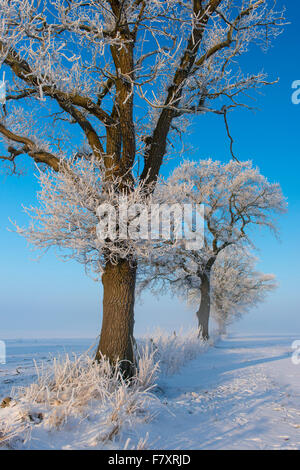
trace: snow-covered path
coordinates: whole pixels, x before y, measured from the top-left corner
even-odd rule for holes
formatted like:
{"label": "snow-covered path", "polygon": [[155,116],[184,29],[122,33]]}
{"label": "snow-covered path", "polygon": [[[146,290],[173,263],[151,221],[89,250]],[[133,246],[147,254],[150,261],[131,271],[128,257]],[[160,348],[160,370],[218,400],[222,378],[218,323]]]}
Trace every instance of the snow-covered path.
{"label": "snow-covered path", "polygon": [[291,356],[293,351],[291,347],[292,341],[298,338],[284,337],[234,337],[221,341],[190,363],[176,375],[161,380],[159,384],[165,408],[151,424],[149,430],[149,447],[176,449],[300,449],[300,366],[292,363]]}

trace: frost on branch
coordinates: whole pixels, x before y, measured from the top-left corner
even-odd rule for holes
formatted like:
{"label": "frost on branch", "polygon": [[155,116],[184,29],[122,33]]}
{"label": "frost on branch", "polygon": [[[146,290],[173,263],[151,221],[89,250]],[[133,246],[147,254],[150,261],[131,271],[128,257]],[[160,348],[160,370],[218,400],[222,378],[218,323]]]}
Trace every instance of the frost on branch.
{"label": "frost on branch", "polygon": [[[260,173],[258,168],[253,166],[252,161],[238,162],[232,160],[227,163],[223,163],[209,159],[198,162],[185,161],[165,180],[161,179],[156,191],[160,199],[170,203],[191,204],[204,204],[204,245],[202,249],[196,252],[192,250],[183,250],[178,243],[174,250],[170,245],[170,260],[169,267],[173,266],[173,262],[191,274],[195,274],[204,269],[210,258],[214,260],[221,251],[228,246],[240,244],[252,245],[251,238],[254,229],[265,227],[276,233],[276,215],[286,211],[286,202],[278,183],[271,183]],[[189,261],[189,266],[185,266],[185,256]],[[160,264],[159,257],[156,261]]]}
{"label": "frost on branch", "polygon": [[[175,137],[183,132],[193,114],[212,112],[226,117],[228,111],[237,106],[252,106],[247,97],[251,91],[269,83],[263,71],[244,72],[238,59],[252,47],[267,49],[281,31],[285,21],[282,13],[277,11],[273,2],[265,0],[250,1],[228,0],[148,0],[103,1],[31,0],[0,0],[0,63],[7,72],[7,112],[14,117],[15,110],[10,103],[18,101],[23,110],[35,103],[41,114],[36,122],[42,120],[44,125],[53,129],[51,147],[59,141],[60,153],[69,154],[70,141],[64,142],[60,135],[61,125],[70,132],[71,126],[80,127],[82,138],[87,140],[90,150],[97,158],[112,159],[115,165],[123,152],[125,172],[138,157],[145,160],[144,178],[148,176],[150,162],[160,161],[167,151],[167,135]],[[10,135],[12,145],[21,138],[22,134]],[[8,157],[13,163],[21,152],[17,150]],[[9,129],[4,122],[0,132],[6,134]]]}
{"label": "frost on branch", "polygon": [[[227,323],[236,312],[235,308],[242,311],[246,305],[254,303],[260,299],[264,289],[269,289],[272,278],[254,271],[252,258],[244,251],[253,245],[253,229],[267,228],[276,233],[276,215],[286,211],[286,203],[278,183],[271,183],[253,166],[251,161],[222,163],[218,161],[204,160],[198,163],[186,161],[171,174],[165,181],[161,180],[156,192],[160,192],[160,198],[172,202],[204,204],[204,244],[200,250],[186,250],[179,242],[175,245],[169,244],[168,255],[153,252],[152,265],[140,265],[140,291],[148,286],[157,291],[171,288],[176,295],[195,298],[200,302],[207,296],[206,306],[208,313],[213,301],[217,317],[222,310]],[[217,283],[216,292],[220,291],[212,301],[214,270],[219,274],[216,278],[222,283],[232,268],[233,273],[224,292]],[[240,291],[237,279],[239,269],[244,270],[243,277],[239,280],[242,286]],[[230,282],[235,283],[237,291],[232,290]],[[243,293],[242,289],[246,289],[247,295]],[[253,287],[258,285],[257,289],[253,291]]]}
{"label": "frost on branch", "polygon": [[[224,332],[225,327],[246,312],[251,308],[264,300],[267,294],[277,287],[275,275],[262,273],[255,270],[255,265],[258,260],[248,252],[237,247],[227,247],[218,257],[212,271],[211,287],[212,293],[212,316],[218,323],[220,332]],[[196,296],[195,300],[199,301],[199,291],[190,294]]]}
{"label": "frost on branch", "polygon": [[205,248],[206,256],[216,255],[225,245],[236,243],[243,240],[249,242],[248,232],[254,226],[267,227],[276,233],[276,214],[286,211],[286,203],[279,184],[269,182],[250,161],[238,162],[232,160],[227,163],[223,163],[209,159],[198,162],[191,162],[187,161],[180,165],[163,184],[163,191],[178,202],[191,202],[205,205]]}
{"label": "frost on branch", "polygon": [[[144,259],[149,257],[154,247],[154,243],[147,235],[139,237],[141,211],[146,211],[146,225],[148,226],[151,212],[149,208],[152,200],[151,196],[142,183],[130,181],[126,184],[122,181],[122,190],[118,178],[106,182],[103,166],[96,160],[75,159],[57,173],[39,171],[38,178],[41,188],[38,197],[40,206],[25,208],[26,212],[32,218],[32,223],[28,229],[17,227],[18,232],[23,235],[36,247],[46,250],[53,246],[65,252],[65,257],[75,259],[81,263],[89,270],[96,273],[101,272],[108,261],[115,265],[120,259],[130,259],[135,262],[139,258]],[[128,205],[128,218],[124,220],[125,227],[120,225],[123,219],[119,218],[120,204]],[[108,229],[106,238],[101,238],[97,232],[97,226],[102,219]],[[112,210],[115,216],[110,227],[106,208]],[[121,230],[129,235],[136,229],[136,237],[121,238]],[[98,208],[101,204],[105,209],[100,217]],[[157,243],[154,248],[159,251]],[[161,253],[165,247],[161,245]],[[110,228],[115,229],[114,234]]]}
{"label": "frost on branch", "polygon": [[[211,315],[218,324],[220,333],[225,332],[227,326],[247,312],[253,307],[265,300],[266,295],[277,287],[275,275],[271,274],[265,274],[256,270],[255,266],[258,261],[251,253],[240,246],[233,245],[225,249],[219,254],[211,272]],[[185,294],[189,304],[199,306],[201,299],[201,281],[199,278],[188,290]]]}

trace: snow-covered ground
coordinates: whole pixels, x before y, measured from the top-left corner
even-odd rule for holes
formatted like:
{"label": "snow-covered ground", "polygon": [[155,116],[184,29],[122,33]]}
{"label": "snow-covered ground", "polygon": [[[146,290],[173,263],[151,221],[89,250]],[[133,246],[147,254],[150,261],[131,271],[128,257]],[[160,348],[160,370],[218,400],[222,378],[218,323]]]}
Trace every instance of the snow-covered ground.
{"label": "snow-covered ground", "polygon": [[73,353],[78,354],[82,353],[92,346],[92,340],[88,339],[18,339],[14,340],[6,340],[6,364],[0,364],[0,398],[9,394],[13,386],[22,386],[32,382],[36,378],[35,364],[50,363],[54,357],[68,353]]}
{"label": "snow-covered ground", "polygon": [[159,446],[163,448],[181,449],[300,449],[300,365],[293,365],[291,358],[292,353],[291,344],[295,338],[287,337],[232,337],[221,341],[186,366],[180,373],[160,382],[160,386],[164,392],[164,400],[171,415],[166,410],[160,417],[160,422],[152,422],[150,434],[159,436]]}
{"label": "snow-covered ground", "polygon": [[[295,365],[292,361],[292,342],[300,337],[296,337],[285,336],[227,337],[217,342],[180,368],[178,372],[172,375],[160,374],[157,381],[157,387],[153,394],[155,400],[148,403],[151,419],[133,418],[130,426],[125,428],[123,433],[106,443],[95,440],[95,433],[99,417],[95,416],[82,420],[82,424],[72,426],[73,418],[60,430],[47,433],[38,422],[33,424],[32,439],[25,445],[30,448],[117,448],[188,449],[300,449],[300,365]],[[63,346],[57,341],[44,343],[14,344],[14,350],[8,345],[8,365],[0,365],[0,393],[2,397],[7,395],[12,385],[23,385],[33,380],[34,372],[30,364],[30,358],[34,352],[37,360],[45,359],[50,346],[53,355],[63,350],[80,352],[87,349],[88,341],[70,341]],[[0,414],[8,416],[9,408],[0,409]]]}

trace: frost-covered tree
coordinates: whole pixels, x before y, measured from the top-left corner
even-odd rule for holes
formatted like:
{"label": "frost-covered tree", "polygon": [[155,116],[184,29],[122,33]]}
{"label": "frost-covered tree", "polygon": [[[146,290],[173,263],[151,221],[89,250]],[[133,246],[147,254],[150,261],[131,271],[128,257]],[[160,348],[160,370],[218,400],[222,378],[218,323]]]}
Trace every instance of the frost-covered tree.
{"label": "frost-covered tree", "polygon": [[[169,254],[153,256],[151,266],[146,266],[141,271],[140,289],[150,286],[155,289],[163,289],[171,287],[174,292],[187,294],[195,291],[199,292],[199,308],[197,312],[198,323],[203,338],[208,339],[209,335],[209,319],[211,307],[211,276],[215,264],[224,251],[235,248],[235,252],[229,251],[234,258],[238,252],[237,247],[244,248],[252,245],[253,232],[260,228],[267,228],[276,233],[276,214],[286,211],[286,204],[279,183],[271,183],[253,166],[251,161],[243,162],[231,161],[226,163],[210,160],[205,160],[198,162],[192,162],[186,161],[176,168],[167,180],[161,182],[157,189],[161,198],[172,203],[204,204],[204,224],[203,245],[201,249],[186,249],[183,243],[169,244]],[[223,299],[228,298],[225,291]]]}
{"label": "frost-covered tree", "polygon": [[[243,73],[238,59],[254,45],[266,49],[282,29],[283,21],[282,14],[277,12],[273,1],[261,0],[73,0],[0,0],[0,62],[6,72],[7,100],[2,97],[3,113],[0,124],[0,132],[7,150],[1,157],[3,161],[11,165],[14,172],[18,172],[17,160],[26,155],[39,164],[47,165],[53,171],[70,171],[69,158],[92,160],[91,156],[100,161],[104,168],[104,179],[116,191],[133,191],[135,176],[152,190],[163,162],[170,150],[167,143],[182,132],[192,116],[215,113],[223,117],[228,134],[232,142],[228,126],[228,112],[239,106],[249,106],[246,96],[253,90],[268,83],[264,73]],[[114,258],[107,256],[102,277],[104,289],[102,332],[98,351],[114,361],[118,358],[132,361],[133,310],[137,263],[134,253]]]}
{"label": "frost-covered tree", "polygon": [[[97,280],[99,276],[104,272],[107,261],[114,265],[121,259],[132,258],[148,259],[153,249],[162,253],[168,249],[165,245],[152,242],[146,233],[144,237],[140,231],[140,214],[146,211],[145,222],[147,226],[151,216],[150,207],[153,196],[148,194],[149,185],[136,180],[121,184],[123,191],[116,192],[115,187],[121,185],[118,176],[108,182],[104,178],[105,170],[99,161],[93,158],[88,160],[81,159],[69,160],[67,168],[61,168],[59,172],[38,171],[37,177],[40,188],[37,197],[39,204],[36,208],[32,206],[24,209],[31,219],[31,225],[27,228],[22,228],[15,224],[18,232],[23,235],[36,247],[45,251],[52,247],[56,247],[59,254],[66,259],[73,259],[84,265],[86,271]],[[121,241],[121,232],[127,235]],[[126,216],[121,218],[122,210]],[[102,232],[98,232],[101,224]],[[154,200],[159,203],[157,196]]]}
{"label": "frost-covered tree", "polygon": [[[211,315],[218,325],[220,333],[225,333],[227,326],[264,300],[267,294],[276,288],[277,285],[274,274],[265,274],[254,269],[258,260],[250,253],[238,246],[232,245],[222,251],[214,264],[211,275]],[[190,304],[198,306],[201,300],[201,283],[198,288],[193,288],[187,293]]]}

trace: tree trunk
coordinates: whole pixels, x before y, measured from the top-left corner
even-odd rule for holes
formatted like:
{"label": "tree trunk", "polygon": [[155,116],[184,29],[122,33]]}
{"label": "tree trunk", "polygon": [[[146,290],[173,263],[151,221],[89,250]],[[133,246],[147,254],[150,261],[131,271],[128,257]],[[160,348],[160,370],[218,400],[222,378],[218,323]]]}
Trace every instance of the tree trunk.
{"label": "tree trunk", "polygon": [[208,275],[205,274],[201,276],[201,299],[199,309],[197,313],[199,332],[199,337],[201,337],[205,340],[209,340],[209,326],[210,304],[210,280]]}
{"label": "tree trunk", "polygon": [[100,340],[96,355],[96,360],[100,360],[101,356],[105,356],[114,365],[118,361],[122,361],[121,368],[124,375],[129,378],[133,375],[134,369],[133,337],[134,317],[135,284],[136,280],[136,265],[126,260],[122,260],[116,265],[112,265],[109,261],[106,266],[102,278],[104,292],[103,297],[103,316]]}

